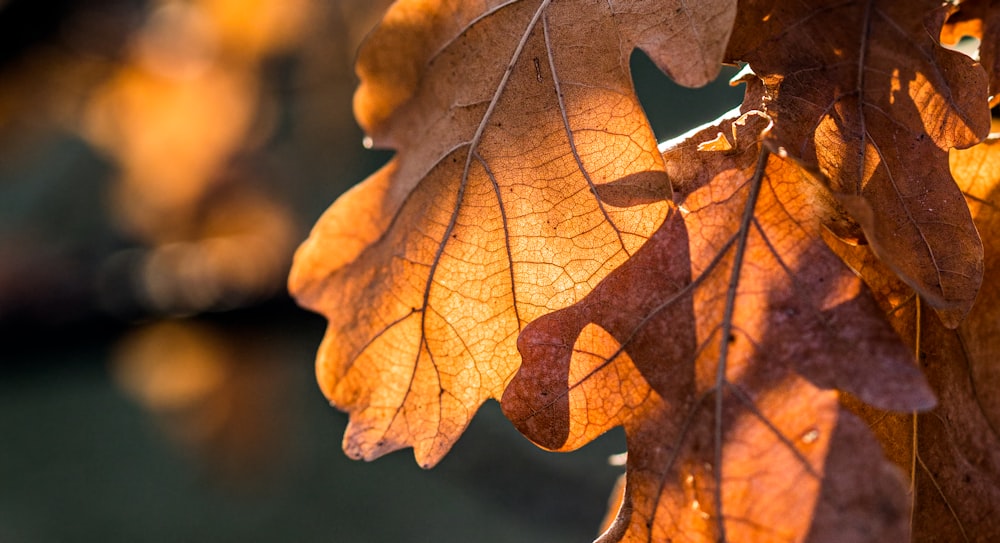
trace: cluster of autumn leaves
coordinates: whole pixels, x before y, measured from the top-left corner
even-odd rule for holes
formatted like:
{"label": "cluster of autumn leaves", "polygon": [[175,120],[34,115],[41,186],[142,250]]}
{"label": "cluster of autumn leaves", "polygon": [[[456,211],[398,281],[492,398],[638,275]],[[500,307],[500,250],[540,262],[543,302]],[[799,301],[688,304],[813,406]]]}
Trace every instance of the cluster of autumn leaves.
{"label": "cluster of autumn leaves", "polygon": [[[486,399],[499,398],[506,415],[528,438],[551,450],[577,449],[614,426],[624,426],[628,444],[627,480],[620,510],[599,541],[989,541],[1000,537],[1000,449],[997,357],[1000,347],[997,215],[1000,154],[990,132],[989,98],[996,81],[997,6],[974,0],[946,6],[937,1],[631,1],[551,0],[497,1],[399,0],[359,52],[355,113],[374,145],[398,151],[391,163],[335,202],[297,253],[289,285],[300,303],[326,315],[330,324],[316,361],[320,387],[335,406],[351,413],[343,448],[352,457],[370,459],[409,446],[423,467],[439,462]],[[639,47],[679,83],[695,87],[714,79],[722,62],[744,64],[745,100],[738,111],[658,147],[632,88],[627,61]],[[981,64],[940,44],[966,35],[982,39]]]}

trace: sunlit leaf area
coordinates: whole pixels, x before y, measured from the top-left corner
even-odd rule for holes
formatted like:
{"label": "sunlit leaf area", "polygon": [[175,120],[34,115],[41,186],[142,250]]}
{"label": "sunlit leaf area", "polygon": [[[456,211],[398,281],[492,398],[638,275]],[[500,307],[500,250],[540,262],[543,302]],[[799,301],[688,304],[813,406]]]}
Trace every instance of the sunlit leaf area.
{"label": "sunlit leaf area", "polygon": [[[533,446],[504,418],[496,402],[489,401],[451,451],[430,473],[415,464],[408,450],[373,463],[350,461],[340,448],[348,417],[328,405],[316,382],[315,358],[327,321],[296,306],[285,290],[293,253],[332,201],[390,159],[389,152],[366,150],[352,111],[355,51],[390,3],[386,0],[0,0],[0,542],[130,541],[545,542],[589,541],[597,535],[615,481],[623,472],[624,433],[619,427],[576,452],[558,456]],[[664,140],[711,120],[741,102],[744,89],[729,87],[732,68],[700,90],[681,89],[639,54],[632,56],[632,76],[642,99],[655,92],[656,102],[646,108],[658,140]]]}

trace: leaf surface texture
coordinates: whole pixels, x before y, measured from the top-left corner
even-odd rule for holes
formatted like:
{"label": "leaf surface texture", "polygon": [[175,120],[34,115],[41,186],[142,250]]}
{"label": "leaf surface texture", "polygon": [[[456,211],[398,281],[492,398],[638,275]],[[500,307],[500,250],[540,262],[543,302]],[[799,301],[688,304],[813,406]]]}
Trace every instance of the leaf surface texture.
{"label": "leaf surface texture", "polygon": [[391,163],[332,205],[295,256],[289,288],[301,304],[325,314],[330,324],[318,357],[317,371],[321,388],[334,405],[352,414],[343,445],[350,456],[368,459],[411,445],[421,466],[434,465],[452,445],[483,401],[499,395],[519,364],[514,342],[524,323],[579,300],[642,245],[669,210],[671,187],[652,133],[632,89],[627,63],[632,49],[641,47],[680,82],[699,86],[716,75],[736,8],[733,1],[684,2],[530,1],[486,2],[403,0],[394,4],[360,51],[357,70],[362,82],[355,96],[355,113],[374,145],[399,151]]}

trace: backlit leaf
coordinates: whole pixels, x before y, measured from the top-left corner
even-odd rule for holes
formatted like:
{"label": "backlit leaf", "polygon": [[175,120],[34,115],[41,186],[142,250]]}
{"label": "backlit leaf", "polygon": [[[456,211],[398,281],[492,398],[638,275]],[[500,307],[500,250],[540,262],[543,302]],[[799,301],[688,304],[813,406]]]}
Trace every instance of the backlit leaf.
{"label": "backlit leaf", "polygon": [[498,397],[520,363],[514,343],[523,324],[583,298],[604,276],[634,254],[668,213],[671,188],[655,141],[633,91],[627,63],[634,47],[641,47],[681,84],[703,85],[717,74],[736,5],[730,0],[716,0],[696,3],[639,1],[512,1],[402,0],[393,5],[360,52],[357,69],[362,81],[355,98],[355,113],[374,146],[399,150],[392,162],[333,205],[298,252],[290,279],[290,289],[302,305],[323,313],[331,322],[316,364],[321,387],[332,403],[352,415],[343,445],[350,456],[368,459],[411,445],[420,465],[431,466],[444,455],[485,399]]}
{"label": "backlit leaf", "polygon": [[948,150],[953,147],[967,147],[980,141],[989,130],[985,72],[967,56],[944,48],[937,41],[948,10],[935,0],[912,1],[872,0],[807,2],[752,0],[741,2],[735,34],[727,52],[730,59],[746,61],[767,87],[763,107],[774,122],[772,138],[791,155],[824,173],[841,202],[859,224],[876,254],[939,311],[946,326],[955,327],[973,303],[982,275],[982,246],[964,201],[948,170]]}
{"label": "backlit leaf", "polygon": [[[550,450],[577,448],[616,424],[625,426],[629,451],[625,501],[616,521],[600,541],[801,541],[896,541],[905,536],[907,516],[901,475],[885,463],[871,435],[838,403],[840,389],[886,409],[907,410],[928,409],[935,401],[909,355],[855,275],[826,247],[821,236],[823,219],[833,211],[832,197],[817,179],[791,161],[762,151],[756,140],[766,121],[752,113],[735,124],[710,127],[665,151],[668,171],[678,182],[680,204],[643,248],[578,303],[535,320],[522,333],[518,344],[525,362],[503,396],[504,411],[523,433]],[[729,150],[716,150],[718,133],[729,140]]]}

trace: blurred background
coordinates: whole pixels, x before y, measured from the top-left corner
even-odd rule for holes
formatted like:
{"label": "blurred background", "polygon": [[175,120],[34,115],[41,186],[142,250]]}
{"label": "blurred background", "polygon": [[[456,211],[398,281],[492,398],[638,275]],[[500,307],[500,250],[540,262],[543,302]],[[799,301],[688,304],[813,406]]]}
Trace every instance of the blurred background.
{"label": "blurred background", "polygon": [[[429,473],[418,468],[407,450],[369,464],[348,461],[339,449],[346,417],[328,406],[313,381],[313,357],[323,333],[324,320],[297,308],[284,291],[292,252],[324,209],[341,193],[387,160],[389,153],[364,150],[351,111],[354,52],[390,2],[378,0],[0,0],[0,543],[90,541],[581,542],[596,536],[613,483],[623,468],[609,465],[608,457],[625,449],[623,434],[615,431],[577,453],[559,456],[538,450],[514,431],[493,403],[486,406],[451,454]],[[633,58],[636,82],[661,140],[712,119],[740,102],[741,89],[727,87],[730,69],[713,85],[697,91],[676,88],[640,54]]]}

